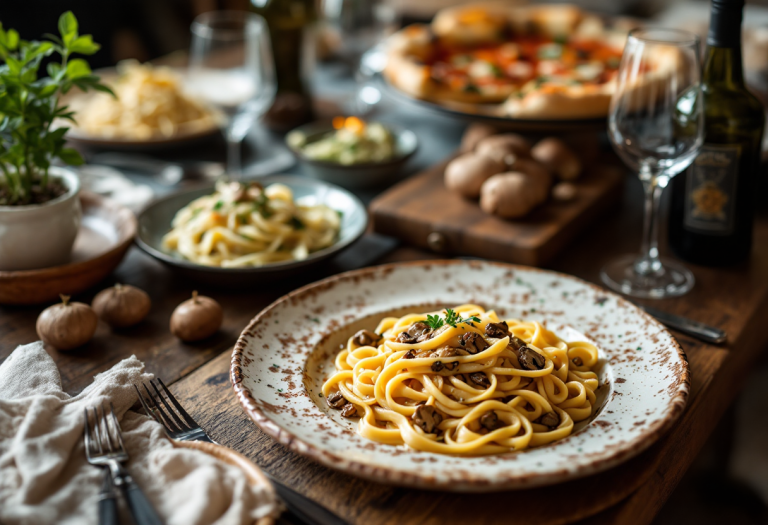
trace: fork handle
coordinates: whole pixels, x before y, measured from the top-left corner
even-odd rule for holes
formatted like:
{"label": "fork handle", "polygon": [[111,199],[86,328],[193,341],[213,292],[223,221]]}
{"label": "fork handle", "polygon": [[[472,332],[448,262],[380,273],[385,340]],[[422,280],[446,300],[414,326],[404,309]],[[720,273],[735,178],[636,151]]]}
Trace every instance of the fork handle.
{"label": "fork handle", "polygon": [[98,520],[99,525],[119,525],[117,506],[117,494],[113,485],[109,469],[104,469],[104,480],[100,494],[99,492],[98,509]]}
{"label": "fork handle", "polygon": [[114,484],[122,490],[136,525],[164,525],[162,521],[149,501],[143,492],[124,468],[119,463],[115,463],[113,467],[113,476]]}
{"label": "fork handle", "polygon": [[123,487],[124,493],[126,497],[128,504],[136,525],[163,525],[162,521],[138,485],[132,482]]}

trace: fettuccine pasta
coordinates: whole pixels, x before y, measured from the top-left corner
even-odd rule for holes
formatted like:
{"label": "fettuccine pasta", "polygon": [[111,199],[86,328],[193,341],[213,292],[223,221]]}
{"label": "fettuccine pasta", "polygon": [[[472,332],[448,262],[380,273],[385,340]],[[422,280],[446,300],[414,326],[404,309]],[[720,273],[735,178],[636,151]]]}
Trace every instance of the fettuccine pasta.
{"label": "fettuccine pasta", "polygon": [[178,75],[168,68],[157,67],[132,61],[123,61],[118,66],[120,77],[110,84],[116,97],[101,92],[73,102],[73,108],[77,110],[77,128],[92,136],[113,139],[148,140],[196,133],[217,127],[221,118],[210,108],[184,93]]}
{"label": "fettuccine pasta", "polygon": [[428,314],[410,314],[399,318],[389,317],[382,319],[374,332],[362,330],[350,338],[335,360],[336,372],[324,383],[322,391],[330,407],[340,409],[345,417],[359,416],[358,433],[365,438],[381,443],[395,445],[405,444],[417,450],[456,455],[486,455],[526,449],[559,440],[571,434],[574,423],[591,417],[595,405],[598,377],[594,370],[598,361],[597,347],[587,342],[566,342],[538,322],[515,319],[500,320],[495,312],[476,305],[468,304]]}
{"label": "fettuccine pasta", "polygon": [[341,214],[325,205],[295,202],[290,188],[282,184],[273,184],[265,188],[254,182],[246,186],[235,182],[218,182],[215,193],[196,199],[177,213],[172,223],[172,230],[163,237],[163,245],[167,250],[177,252],[190,261],[204,265],[230,268],[255,267],[277,262],[306,259],[309,254],[332,245],[337,239],[341,224]]}

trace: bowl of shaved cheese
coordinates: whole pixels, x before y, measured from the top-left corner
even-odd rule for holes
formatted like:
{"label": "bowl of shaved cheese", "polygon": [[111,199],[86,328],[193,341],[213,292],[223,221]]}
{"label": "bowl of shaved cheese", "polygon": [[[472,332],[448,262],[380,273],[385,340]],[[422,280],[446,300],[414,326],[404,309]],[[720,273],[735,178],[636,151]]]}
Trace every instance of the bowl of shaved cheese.
{"label": "bowl of shaved cheese", "polygon": [[208,283],[226,286],[262,282],[267,278],[294,273],[339,253],[361,237],[367,226],[367,212],[364,205],[351,193],[341,188],[316,180],[290,175],[275,175],[244,182],[218,181],[216,185],[184,191],[158,200],[148,206],[138,217],[139,228],[137,243],[145,252],[189,277]]}
{"label": "bowl of shaved cheese", "polygon": [[66,102],[77,112],[77,123],[63,122],[62,125],[72,126],[66,137],[87,146],[129,149],[152,147],[164,147],[181,144],[218,134],[226,119],[222,114],[199,100],[185,90],[183,76],[176,70],[166,67],[158,67],[133,61],[119,63],[116,70],[108,70],[101,73],[102,79],[115,93],[114,97],[107,93],[87,94],[73,91]]}

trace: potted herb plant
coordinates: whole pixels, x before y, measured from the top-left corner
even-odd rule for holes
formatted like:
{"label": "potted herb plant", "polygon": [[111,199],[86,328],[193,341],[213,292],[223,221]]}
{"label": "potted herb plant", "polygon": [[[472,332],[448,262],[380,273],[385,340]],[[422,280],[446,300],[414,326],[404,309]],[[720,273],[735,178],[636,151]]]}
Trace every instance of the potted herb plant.
{"label": "potted herb plant", "polygon": [[[78,196],[80,187],[78,177],[72,170],[51,165],[56,158],[68,165],[78,165],[84,162],[77,151],[65,147],[65,135],[69,128],[59,124],[67,120],[74,121],[74,113],[60,103],[60,96],[75,87],[85,91],[93,89],[112,93],[92,72],[87,62],[81,58],[71,58],[75,54],[92,55],[101,47],[93,41],[91,35],[79,35],[76,17],[67,11],[58,19],[59,36],[46,35],[44,41],[23,41],[15,30],[0,28],[0,143],[0,270],[18,270],[48,267],[67,262],[80,224],[81,212]],[[40,78],[39,71],[46,57],[56,57],[47,64],[47,76]]]}

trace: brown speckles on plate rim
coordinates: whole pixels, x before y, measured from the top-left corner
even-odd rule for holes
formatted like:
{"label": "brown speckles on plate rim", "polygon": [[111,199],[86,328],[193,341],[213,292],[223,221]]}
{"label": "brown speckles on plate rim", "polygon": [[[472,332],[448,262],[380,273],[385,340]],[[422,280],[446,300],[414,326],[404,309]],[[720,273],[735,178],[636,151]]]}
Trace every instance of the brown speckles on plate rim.
{"label": "brown speckles on plate rim", "polygon": [[[231,379],[236,395],[248,415],[266,433],[293,450],[330,467],[375,481],[424,488],[470,492],[479,492],[533,487],[561,482],[606,470],[642,452],[675,422],[684,409],[690,389],[688,363],[678,343],[662,325],[628,301],[597,286],[568,275],[528,267],[478,261],[449,260],[402,263],[366,268],[330,277],[287,294],[259,313],[239,337],[232,354]],[[460,457],[444,456],[370,442],[336,423],[308,392],[304,382],[316,371],[306,369],[307,359],[321,341],[353,320],[409,305],[429,303],[458,304],[472,301],[494,307],[506,316],[522,315],[544,321],[553,329],[574,329],[598,344],[607,370],[604,378],[610,393],[593,420],[564,440],[543,447],[492,457]],[[453,279],[447,286],[445,276]]]}

